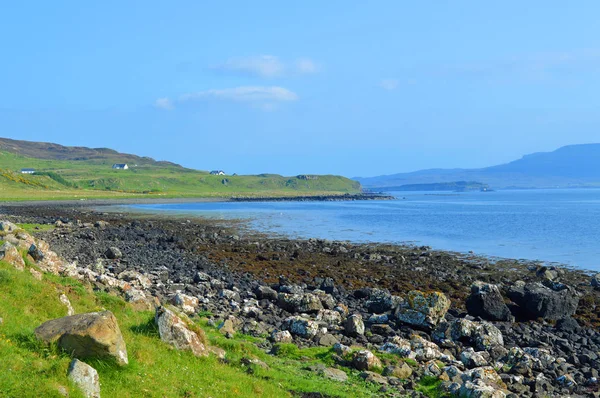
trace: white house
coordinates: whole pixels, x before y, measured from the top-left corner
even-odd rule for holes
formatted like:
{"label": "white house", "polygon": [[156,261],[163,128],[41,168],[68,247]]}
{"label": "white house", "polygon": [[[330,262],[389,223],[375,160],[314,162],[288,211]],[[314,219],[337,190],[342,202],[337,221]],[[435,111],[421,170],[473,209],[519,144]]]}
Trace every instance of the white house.
{"label": "white house", "polygon": [[127,164],[115,164],[111,167],[114,169],[121,170],[127,170],[129,168]]}
{"label": "white house", "polygon": [[225,175],[225,172],[221,170],[214,170],[209,173],[212,175]]}
{"label": "white house", "polygon": [[24,174],[33,174],[35,173],[35,169],[29,168],[23,168],[22,170],[21,168],[21,173]]}

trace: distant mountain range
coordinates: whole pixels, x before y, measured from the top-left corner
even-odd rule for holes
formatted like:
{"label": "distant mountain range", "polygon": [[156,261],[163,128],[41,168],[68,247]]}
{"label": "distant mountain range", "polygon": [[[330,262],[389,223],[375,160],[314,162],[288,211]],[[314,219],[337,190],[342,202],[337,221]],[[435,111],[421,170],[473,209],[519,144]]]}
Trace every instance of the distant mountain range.
{"label": "distant mountain range", "polygon": [[524,188],[600,187],[600,144],[582,144],[565,146],[551,152],[542,152],[526,155],[519,159],[508,163],[495,166],[477,169],[431,169],[366,178],[358,177],[353,179],[359,181],[363,187],[372,190],[388,190],[406,185],[447,183],[461,181],[473,181],[489,185],[492,189]]}

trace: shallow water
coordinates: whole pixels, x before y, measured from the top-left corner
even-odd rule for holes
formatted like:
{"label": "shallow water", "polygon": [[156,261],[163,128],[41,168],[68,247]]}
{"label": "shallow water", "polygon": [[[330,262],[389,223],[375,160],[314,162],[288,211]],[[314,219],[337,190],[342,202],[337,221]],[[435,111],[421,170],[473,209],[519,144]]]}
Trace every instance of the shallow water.
{"label": "shallow water", "polygon": [[428,245],[438,249],[466,252],[471,251],[483,255],[557,262],[586,269],[600,270],[600,190],[527,190],[457,193],[403,192],[392,193],[399,199],[391,201],[325,202],[236,202],[131,205],[130,208],[153,212],[187,214],[222,219],[242,218],[251,220],[249,226],[257,230],[293,237],[307,238],[312,237],[360,242],[405,242]]}

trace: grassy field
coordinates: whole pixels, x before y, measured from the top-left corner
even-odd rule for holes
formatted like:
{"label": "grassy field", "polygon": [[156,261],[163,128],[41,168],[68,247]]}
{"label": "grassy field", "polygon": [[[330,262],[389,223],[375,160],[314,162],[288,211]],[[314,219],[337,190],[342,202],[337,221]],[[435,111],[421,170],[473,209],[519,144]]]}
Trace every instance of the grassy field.
{"label": "grassy field", "polygon": [[[326,175],[313,179],[307,180],[270,174],[235,176],[219,176],[166,163],[148,162],[137,164],[130,164],[129,170],[113,170],[111,164],[119,162],[118,158],[74,160],[56,160],[32,158],[5,151],[0,151],[0,200],[33,200],[141,198],[268,196],[329,195],[355,194],[360,192],[360,185],[356,182],[340,176]],[[22,168],[32,168],[36,170],[36,174],[31,175],[19,173]]]}

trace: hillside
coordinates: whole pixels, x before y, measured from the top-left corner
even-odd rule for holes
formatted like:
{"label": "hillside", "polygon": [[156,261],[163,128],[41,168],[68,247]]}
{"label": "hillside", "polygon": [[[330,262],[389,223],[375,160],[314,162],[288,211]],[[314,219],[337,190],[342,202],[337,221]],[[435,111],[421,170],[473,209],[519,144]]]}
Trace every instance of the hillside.
{"label": "hillside", "polygon": [[600,144],[567,145],[551,152],[543,152],[526,155],[519,159],[505,164],[477,169],[432,169],[366,178],[354,178],[366,188],[373,189],[415,184],[445,183],[459,181],[476,181],[490,185],[493,189],[508,188],[600,187]]}
{"label": "hillside", "polygon": [[[360,192],[360,184],[344,177],[329,175],[306,178],[299,176],[288,177],[272,174],[250,175],[211,175],[207,172],[185,168],[173,163],[121,153],[108,149],[94,149],[78,147],[68,147],[52,144],[0,139],[0,199],[7,200],[63,199],[134,197],[206,197],[263,196],[330,195],[354,194]],[[116,170],[111,167],[116,163],[128,163],[129,170]],[[21,174],[21,168],[35,168],[35,174]]]}

